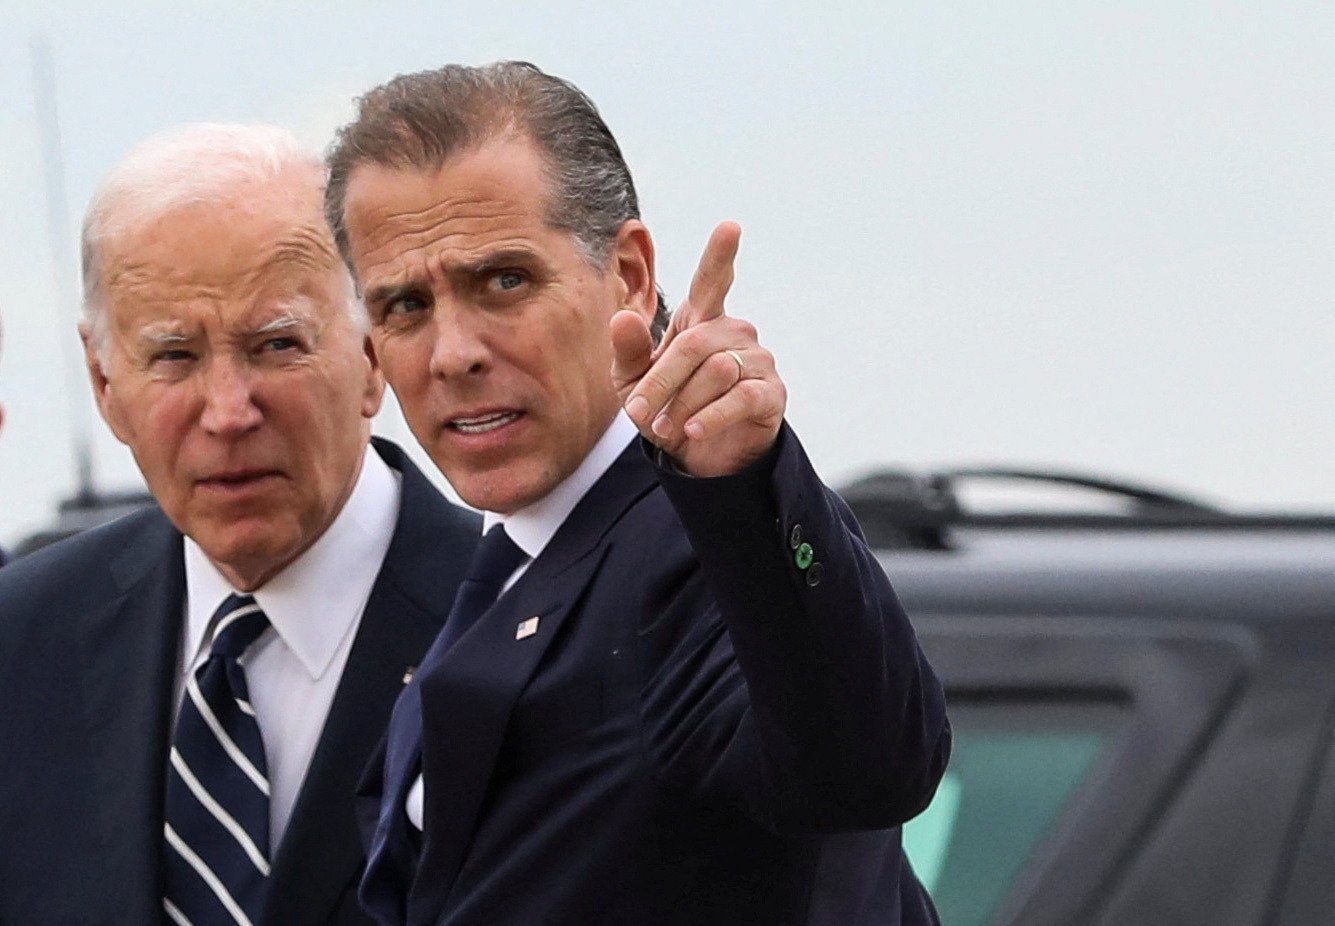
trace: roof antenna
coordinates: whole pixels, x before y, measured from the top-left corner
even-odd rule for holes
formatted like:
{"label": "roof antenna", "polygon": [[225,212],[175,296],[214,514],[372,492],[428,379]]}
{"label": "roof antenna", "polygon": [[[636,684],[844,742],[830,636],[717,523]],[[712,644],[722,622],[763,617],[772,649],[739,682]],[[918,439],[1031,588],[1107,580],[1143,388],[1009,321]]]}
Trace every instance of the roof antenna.
{"label": "roof antenna", "polygon": [[[36,115],[40,139],[47,212],[47,221],[58,314],[67,320],[78,323],[77,299],[73,286],[75,272],[72,263],[71,236],[69,231],[61,137],[57,106],[54,63],[49,38],[43,33],[34,33],[30,42]],[[69,501],[78,507],[91,507],[99,499],[94,482],[89,413],[83,385],[82,356],[72,355],[66,347],[63,352],[74,456],[77,469],[77,494]],[[63,338],[62,346],[70,342]]]}

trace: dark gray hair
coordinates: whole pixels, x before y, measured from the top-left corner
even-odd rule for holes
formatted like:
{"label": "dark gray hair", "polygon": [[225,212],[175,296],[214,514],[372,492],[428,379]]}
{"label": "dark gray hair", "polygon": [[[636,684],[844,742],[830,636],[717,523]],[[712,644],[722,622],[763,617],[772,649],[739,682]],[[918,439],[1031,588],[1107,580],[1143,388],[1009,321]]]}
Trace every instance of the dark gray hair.
{"label": "dark gray hair", "polygon": [[[586,260],[598,268],[605,266],[621,225],[641,215],[633,180],[617,142],[590,99],[569,81],[549,75],[527,62],[504,61],[480,67],[456,65],[400,76],[360,97],[355,120],[338,131],[327,155],[329,174],[325,194],[326,213],[341,254],[351,267],[344,210],[348,182],[356,168],[367,163],[391,169],[437,170],[451,158],[510,131],[530,139],[543,155],[550,189],[547,220],[552,227],[571,233]],[[668,310],[661,290],[652,329],[656,340],[667,327]]]}

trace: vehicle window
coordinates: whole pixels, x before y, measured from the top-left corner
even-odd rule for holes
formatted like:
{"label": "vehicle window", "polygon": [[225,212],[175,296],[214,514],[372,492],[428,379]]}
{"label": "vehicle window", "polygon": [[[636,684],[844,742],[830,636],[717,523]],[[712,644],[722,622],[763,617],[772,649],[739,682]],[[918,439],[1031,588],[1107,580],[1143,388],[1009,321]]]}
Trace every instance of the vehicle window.
{"label": "vehicle window", "polygon": [[1128,712],[1117,704],[950,703],[954,742],[949,768],[930,808],[904,827],[904,844],[915,871],[933,896],[942,922],[954,926],[982,926],[998,913],[1020,875],[1060,819],[1076,791],[1108,748]]}

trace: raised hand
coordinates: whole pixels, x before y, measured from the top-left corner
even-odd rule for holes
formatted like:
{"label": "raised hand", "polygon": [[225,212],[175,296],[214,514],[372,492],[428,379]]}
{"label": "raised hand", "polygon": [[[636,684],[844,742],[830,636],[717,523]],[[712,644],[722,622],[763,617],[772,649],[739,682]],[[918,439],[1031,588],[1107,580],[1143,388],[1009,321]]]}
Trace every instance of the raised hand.
{"label": "raised hand", "polygon": [[667,452],[682,469],[696,477],[734,474],[762,456],[774,444],[786,407],[786,388],[777,373],[772,355],[758,343],[756,328],[748,322],[725,315],[724,301],[735,277],[733,268],[741,231],[736,223],[724,222],[712,232],[691,284],[687,300],[678,308],[660,345],[655,349],[645,318],[629,310],[616,313],[610,322],[614,353],[612,377],[624,406],[643,436]]}

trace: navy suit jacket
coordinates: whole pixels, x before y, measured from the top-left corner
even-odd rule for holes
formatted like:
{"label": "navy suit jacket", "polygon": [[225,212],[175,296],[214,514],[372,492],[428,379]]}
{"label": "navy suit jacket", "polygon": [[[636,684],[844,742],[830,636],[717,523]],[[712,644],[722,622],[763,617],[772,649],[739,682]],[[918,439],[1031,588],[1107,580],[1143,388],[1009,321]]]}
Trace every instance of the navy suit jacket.
{"label": "navy suit jacket", "polygon": [[[632,445],[583,499],[528,571],[451,649],[437,670],[422,678],[425,825],[416,872],[376,865],[363,881],[363,901],[383,924],[640,924],[933,923],[936,913],[901,852],[899,825],[926,807],[944,770],[950,743],[941,690],[879,565],[844,504],[818,480],[794,436],[785,428],[773,454],[743,475],[701,481],[668,474]],[[368,838],[382,790],[394,790],[373,763],[360,813]],[[793,541],[810,544],[819,567],[799,568]],[[519,624],[537,617],[536,634],[520,634]]]}
{"label": "navy suit jacket", "polygon": [[[159,511],[152,508],[17,560],[0,572],[0,879],[0,924],[153,924],[162,919],[159,877],[165,774],[184,597],[182,537]],[[393,444],[376,440],[377,451],[402,477],[402,501],[393,539],[380,570],[290,821],[273,863],[270,898],[264,922],[274,924],[364,923],[354,893],[364,859],[354,819],[353,793],[368,756],[375,750],[407,666],[414,666],[442,625],[481,530],[476,516],[449,504]]]}

